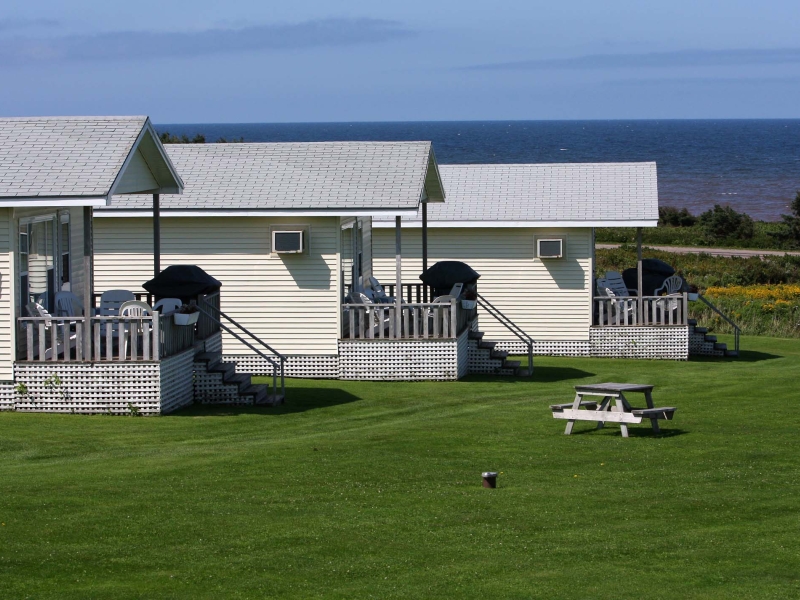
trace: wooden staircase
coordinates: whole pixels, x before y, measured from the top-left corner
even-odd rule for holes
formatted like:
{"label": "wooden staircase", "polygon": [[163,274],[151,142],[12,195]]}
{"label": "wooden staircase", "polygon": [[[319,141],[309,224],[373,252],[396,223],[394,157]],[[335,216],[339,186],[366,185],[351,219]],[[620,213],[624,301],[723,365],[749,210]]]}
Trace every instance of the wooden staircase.
{"label": "wooden staircase", "polygon": [[529,376],[529,367],[522,367],[520,360],[508,360],[508,352],[495,349],[497,342],[484,340],[484,333],[479,331],[470,331],[468,337],[468,374],[488,374],[514,376]]}
{"label": "wooden staircase", "polygon": [[284,398],[278,390],[276,394],[269,385],[252,383],[252,374],[236,373],[236,363],[223,361],[221,352],[203,352],[194,357],[194,393],[195,401],[202,404],[258,405],[275,406],[283,403]]}
{"label": "wooden staircase", "polygon": [[700,355],[705,356],[734,357],[738,356],[738,351],[727,348],[727,344],[717,341],[717,337],[709,334],[707,327],[698,327],[696,319],[688,319],[689,331],[689,352],[690,356],[695,356]]}

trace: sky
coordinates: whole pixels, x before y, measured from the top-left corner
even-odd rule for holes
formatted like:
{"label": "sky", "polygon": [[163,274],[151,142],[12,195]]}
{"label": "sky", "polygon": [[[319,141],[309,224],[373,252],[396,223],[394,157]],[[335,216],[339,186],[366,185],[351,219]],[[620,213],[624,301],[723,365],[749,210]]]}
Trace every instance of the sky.
{"label": "sky", "polygon": [[752,118],[800,118],[800,3],[796,0],[658,0],[572,0],[546,1],[404,0],[400,2],[295,0],[289,2],[225,0],[139,0],[125,3],[106,0],[4,0],[0,13],[0,116],[48,115],[148,114],[157,123],[580,119]]}

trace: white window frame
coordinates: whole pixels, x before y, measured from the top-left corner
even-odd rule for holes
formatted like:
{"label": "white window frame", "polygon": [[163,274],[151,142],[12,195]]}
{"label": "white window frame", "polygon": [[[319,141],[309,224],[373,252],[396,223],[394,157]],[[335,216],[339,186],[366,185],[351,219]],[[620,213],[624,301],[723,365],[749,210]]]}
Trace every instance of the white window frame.
{"label": "white window frame", "polygon": [[[566,258],[567,254],[566,250],[567,246],[566,236],[554,235],[540,235],[534,237],[534,243],[535,257],[541,260],[562,260]],[[560,256],[554,256],[550,255],[542,256],[540,254],[540,242],[554,242],[556,241],[560,242],[561,246],[561,252]]]}

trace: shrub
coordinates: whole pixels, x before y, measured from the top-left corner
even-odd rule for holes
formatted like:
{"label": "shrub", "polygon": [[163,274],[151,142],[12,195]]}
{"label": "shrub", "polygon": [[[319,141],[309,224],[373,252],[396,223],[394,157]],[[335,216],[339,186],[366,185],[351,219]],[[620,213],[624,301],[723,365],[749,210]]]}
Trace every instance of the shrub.
{"label": "shrub", "polygon": [[659,215],[658,226],[663,227],[691,227],[695,225],[698,218],[691,214],[686,208],[678,209],[674,207],[665,206],[658,209]]}
{"label": "shrub", "polygon": [[713,241],[721,241],[727,238],[742,239],[751,239],[756,231],[753,220],[750,216],[744,213],[739,213],[729,206],[714,205],[714,208],[701,214],[698,221],[704,236]]}
{"label": "shrub", "polygon": [[782,245],[790,247],[797,247],[800,243],[800,192],[799,190],[791,204],[792,215],[782,215],[782,221],[780,230],[772,234]]}

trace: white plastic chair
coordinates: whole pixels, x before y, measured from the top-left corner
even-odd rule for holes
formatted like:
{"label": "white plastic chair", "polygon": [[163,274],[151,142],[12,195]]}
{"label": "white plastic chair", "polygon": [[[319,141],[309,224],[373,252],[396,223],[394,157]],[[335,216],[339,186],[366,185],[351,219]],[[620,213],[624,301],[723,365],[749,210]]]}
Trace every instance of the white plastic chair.
{"label": "white plastic chair", "polygon": [[161,314],[172,314],[181,307],[183,303],[180,299],[174,298],[163,298],[155,303],[153,307],[153,311],[157,311]]}
{"label": "white plastic chair", "polygon": [[100,301],[100,305],[97,312],[97,316],[119,316],[120,309],[124,303],[131,301],[135,301],[135,295],[131,292],[127,290],[108,290],[101,295]]}
{"label": "white plastic chair", "polygon": [[119,317],[147,316],[151,316],[154,309],[148,304],[146,302],[133,300],[122,303],[119,309]]}
{"label": "white plastic chair", "polygon": [[462,283],[456,283],[451,289],[448,295],[454,297],[452,298],[458,299],[461,294],[463,290],[464,284]]}
{"label": "white plastic chair", "polygon": [[82,316],[84,313],[84,307],[79,298],[73,293],[69,291],[56,292],[55,296],[56,316]]}
{"label": "white plastic chair", "polygon": [[368,279],[369,288],[373,291],[373,298],[376,302],[383,303],[393,303],[396,301],[395,298],[387,295],[383,287],[375,277],[370,276]]}
{"label": "white plastic chair", "polygon": [[[120,307],[119,312],[119,317],[141,317],[153,315],[153,308],[145,302],[133,300],[124,302]],[[127,355],[129,351],[129,340],[131,331],[135,326],[138,337],[143,331],[136,322],[125,323],[123,329],[125,354]]]}
{"label": "white plastic chair", "polygon": [[620,297],[610,288],[602,288],[602,295],[609,297],[611,299],[608,304],[611,309],[606,315],[606,325],[615,325],[617,322],[617,314],[619,314],[619,321],[621,325],[636,325],[636,302],[630,299],[630,296],[624,296]]}
{"label": "white plastic chair", "polygon": [[679,309],[679,302],[678,298],[685,282],[679,275],[674,275],[669,277],[663,282],[662,286],[655,290],[654,295],[659,296],[663,294],[672,298],[666,298],[657,300],[657,305],[664,313],[673,312],[673,318],[677,318],[677,313]]}
{"label": "white plastic chair", "polygon": [[655,290],[654,295],[658,296],[664,294],[668,295],[680,293],[684,284],[684,279],[677,275],[673,275],[664,280],[662,286]]}
{"label": "white plastic chair", "polygon": [[605,273],[605,278],[598,280],[598,288],[600,288],[600,281],[604,282],[602,287],[611,289],[614,292],[615,296],[621,297],[628,296],[637,296],[639,291],[627,287],[622,276],[619,272],[610,271]]}

